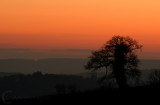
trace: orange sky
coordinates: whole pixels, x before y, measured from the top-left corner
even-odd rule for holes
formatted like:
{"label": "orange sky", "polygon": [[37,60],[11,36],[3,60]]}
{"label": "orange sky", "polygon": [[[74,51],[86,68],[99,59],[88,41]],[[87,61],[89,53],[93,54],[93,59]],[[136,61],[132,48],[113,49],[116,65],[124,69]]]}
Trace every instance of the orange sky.
{"label": "orange sky", "polygon": [[98,49],[108,40],[114,35],[120,35],[129,36],[137,40],[144,45],[143,51],[144,53],[143,58],[160,58],[160,28],[160,1],[158,0],[101,0],[0,0],[0,48],[20,48],[39,49],[43,50],[50,49]]}

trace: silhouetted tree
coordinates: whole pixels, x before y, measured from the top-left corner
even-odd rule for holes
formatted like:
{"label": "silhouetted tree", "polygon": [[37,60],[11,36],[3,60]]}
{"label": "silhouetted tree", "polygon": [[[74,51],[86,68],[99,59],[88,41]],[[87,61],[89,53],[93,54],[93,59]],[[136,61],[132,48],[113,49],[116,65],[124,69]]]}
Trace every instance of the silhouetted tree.
{"label": "silhouetted tree", "polygon": [[127,71],[137,71],[137,66],[139,61],[135,52],[137,49],[141,49],[142,47],[142,45],[139,45],[137,41],[132,39],[133,38],[127,37],[117,36],[113,36],[111,40],[107,41],[107,42],[100,50],[92,52],[92,55],[88,58],[90,59],[85,67],[85,68],[93,71],[98,70],[103,67],[107,68],[106,69],[106,73],[105,77],[107,77],[107,74],[108,70],[111,70],[115,77],[119,87],[122,88],[126,87],[127,85],[127,79],[126,77]]}

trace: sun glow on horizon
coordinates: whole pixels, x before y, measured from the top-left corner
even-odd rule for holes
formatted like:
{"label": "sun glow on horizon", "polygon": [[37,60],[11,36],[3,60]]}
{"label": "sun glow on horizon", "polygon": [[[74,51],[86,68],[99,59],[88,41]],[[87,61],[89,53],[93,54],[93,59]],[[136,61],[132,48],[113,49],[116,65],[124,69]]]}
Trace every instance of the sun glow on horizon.
{"label": "sun glow on horizon", "polygon": [[135,39],[144,46],[143,50],[145,55],[144,58],[152,58],[154,53],[154,58],[159,57],[160,49],[160,43],[159,41],[160,37],[160,33],[159,29],[160,25],[160,1],[156,0],[140,0],[142,1],[136,0],[132,1],[124,0],[69,0],[1,0],[0,3],[0,48],[27,48],[36,50],[63,49],[98,49],[108,40],[114,35],[130,36]]}

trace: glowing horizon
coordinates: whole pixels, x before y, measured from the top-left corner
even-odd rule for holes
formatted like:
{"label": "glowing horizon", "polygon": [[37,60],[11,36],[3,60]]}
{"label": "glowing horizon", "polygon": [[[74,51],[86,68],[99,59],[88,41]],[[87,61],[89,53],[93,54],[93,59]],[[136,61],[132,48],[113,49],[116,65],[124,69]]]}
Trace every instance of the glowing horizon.
{"label": "glowing horizon", "polygon": [[160,33],[159,29],[160,25],[160,7],[160,1],[156,0],[155,1],[147,0],[136,0],[132,1],[124,0],[114,0],[110,1],[106,0],[1,0],[0,3],[0,49],[15,49],[19,48],[28,49],[32,49],[37,51],[41,50],[42,51],[53,49],[94,49],[94,50],[98,49],[108,40],[114,35],[129,36],[134,39],[135,39],[144,46],[143,50],[143,55],[141,54],[142,58],[146,58],[160,59],[160,40]]}

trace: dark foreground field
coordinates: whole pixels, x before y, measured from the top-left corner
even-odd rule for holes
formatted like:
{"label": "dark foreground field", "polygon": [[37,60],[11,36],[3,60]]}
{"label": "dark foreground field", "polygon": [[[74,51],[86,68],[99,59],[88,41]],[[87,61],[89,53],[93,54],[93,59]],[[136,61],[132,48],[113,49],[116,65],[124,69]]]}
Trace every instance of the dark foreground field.
{"label": "dark foreground field", "polygon": [[46,96],[42,97],[33,98],[29,99],[13,100],[9,100],[5,102],[1,102],[1,104],[9,104],[18,105],[22,105],[27,104],[25,105],[34,104],[44,104],[42,105],[51,104],[72,104],[93,104],[98,103],[98,105],[102,104],[106,104],[108,105],[116,103],[121,104],[129,104],[127,105],[134,104],[139,104],[140,102],[145,103],[151,102],[154,105],[155,102],[156,104],[160,103],[160,87],[158,86],[144,86],[142,87],[131,88],[123,89],[109,89],[103,88],[105,89],[100,89],[78,93],[71,94],[55,95]]}

